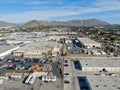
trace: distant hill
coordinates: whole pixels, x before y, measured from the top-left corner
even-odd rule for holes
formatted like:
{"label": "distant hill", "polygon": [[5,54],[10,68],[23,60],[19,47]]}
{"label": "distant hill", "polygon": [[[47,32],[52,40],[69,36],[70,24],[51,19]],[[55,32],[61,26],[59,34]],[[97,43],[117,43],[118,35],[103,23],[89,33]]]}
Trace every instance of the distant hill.
{"label": "distant hill", "polygon": [[4,21],[0,21],[0,27],[13,26],[17,26],[15,24],[6,22]]}
{"label": "distant hill", "polygon": [[104,21],[96,19],[89,19],[87,20],[72,20],[64,22],[54,21],[49,22],[47,21],[42,21],[34,20],[30,21],[23,26],[27,27],[31,27],[44,26],[73,26],[80,27],[84,26],[88,27],[95,26],[105,26],[110,25],[110,24]]}

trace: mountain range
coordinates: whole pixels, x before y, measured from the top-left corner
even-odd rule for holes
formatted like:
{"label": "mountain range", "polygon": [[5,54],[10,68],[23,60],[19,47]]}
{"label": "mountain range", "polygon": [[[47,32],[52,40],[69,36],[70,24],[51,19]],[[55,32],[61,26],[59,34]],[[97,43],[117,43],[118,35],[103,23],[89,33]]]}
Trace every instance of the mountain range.
{"label": "mountain range", "polygon": [[12,26],[16,26],[16,24],[10,23],[4,21],[0,21],[0,27]]}
{"label": "mountain range", "polygon": [[30,21],[23,26],[27,27],[31,27],[44,26],[69,26],[82,27],[87,26],[85,27],[98,26],[104,26],[111,25],[109,23],[101,20],[95,19],[90,19],[86,20],[72,20],[64,22],[60,21],[62,22],[58,21],[52,21],[50,22],[46,21],[42,21],[34,20]]}
{"label": "mountain range", "polygon": [[[44,21],[32,20],[22,25],[24,27],[32,27],[47,26],[70,26],[81,27],[85,27],[100,26],[106,26],[111,25],[109,23],[98,19],[89,19],[87,20],[77,20],[63,21],[64,22],[60,21],[50,21],[52,22]],[[11,26],[19,26],[16,24],[10,23],[2,21],[0,21],[0,27]]]}

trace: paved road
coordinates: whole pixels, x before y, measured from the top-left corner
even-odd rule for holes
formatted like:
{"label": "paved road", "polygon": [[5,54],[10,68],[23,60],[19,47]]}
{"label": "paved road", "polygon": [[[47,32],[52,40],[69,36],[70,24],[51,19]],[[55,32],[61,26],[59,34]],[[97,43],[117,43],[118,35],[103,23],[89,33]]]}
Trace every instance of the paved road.
{"label": "paved road", "polygon": [[60,73],[59,64],[60,66],[59,62],[54,62],[52,65],[53,69],[53,73],[59,78],[63,78],[63,75]]}

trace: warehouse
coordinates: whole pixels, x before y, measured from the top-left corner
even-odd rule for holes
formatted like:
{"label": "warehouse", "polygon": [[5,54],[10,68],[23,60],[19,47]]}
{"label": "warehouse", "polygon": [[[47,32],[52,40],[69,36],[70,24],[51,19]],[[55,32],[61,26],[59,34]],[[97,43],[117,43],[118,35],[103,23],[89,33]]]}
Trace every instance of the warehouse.
{"label": "warehouse", "polygon": [[108,72],[120,72],[120,66],[119,68],[120,64],[120,61],[119,60],[115,61],[117,60],[91,60],[93,61],[89,60],[80,60],[80,64],[82,68],[82,71],[95,72],[103,71]]}
{"label": "warehouse", "polygon": [[96,47],[101,48],[101,44],[89,38],[85,38],[87,37],[83,38],[85,37],[81,38],[78,38],[79,41],[87,48],[91,48]]}
{"label": "warehouse", "polygon": [[2,44],[4,45],[0,45],[0,58],[2,59],[6,56],[12,53],[12,51],[13,51],[19,48],[19,46],[10,45]]}
{"label": "warehouse", "polygon": [[96,75],[98,76],[92,75],[87,75],[86,78],[86,80],[90,86],[89,85],[90,89],[91,90],[120,90],[120,77],[119,76],[113,77],[115,76],[102,76],[98,75],[100,76]]}
{"label": "warehouse", "polygon": [[[44,55],[42,55],[44,52],[40,50],[29,50],[25,52],[24,51],[23,57],[26,58],[40,58]],[[43,52],[43,53],[42,54],[42,52]]]}
{"label": "warehouse", "polygon": [[15,55],[23,55],[23,57],[28,58],[28,57],[35,58],[40,58],[45,56],[46,55],[51,55],[55,56],[59,54],[59,52],[62,46],[62,44],[60,43],[50,41],[46,41],[45,37],[43,40],[33,41],[33,42],[22,46],[17,50],[12,53]]}
{"label": "warehouse", "polygon": [[22,57],[23,55],[26,51],[27,50],[18,50],[20,49],[14,51],[11,53],[15,56],[19,56]]}
{"label": "warehouse", "polygon": [[57,41],[55,42],[62,40],[60,39],[68,38],[65,36],[49,36],[47,40],[48,41]]}

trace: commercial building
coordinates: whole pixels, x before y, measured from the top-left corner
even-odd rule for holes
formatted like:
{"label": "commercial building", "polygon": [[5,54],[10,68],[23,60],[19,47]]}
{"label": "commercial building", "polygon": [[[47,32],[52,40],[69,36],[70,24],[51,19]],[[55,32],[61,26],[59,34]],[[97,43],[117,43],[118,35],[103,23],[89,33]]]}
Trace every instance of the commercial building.
{"label": "commercial building", "polygon": [[42,54],[45,53],[45,51],[39,50],[29,50],[25,52],[24,51],[23,56],[26,58],[40,58],[44,55]]}
{"label": "commercial building", "polygon": [[27,50],[21,50],[17,49],[19,50],[15,50],[11,53],[15,56],[21,56],[21,58],[26,51]]}
{"label": "commercial building", "polygon": [[82,67],[82,71],[91,72],[97,72],[101,71],[114,72],[120,72],[120,60],[80,60],[80,66]]}
{"label": "commercial building", "polygon": [[49,36],[47,40],[50,41],[60,41],[62,39],[67,38],[67,36]]}
{"label": "commercial building", "polygon": [[81,57],[80,60],[76,59],[75,60],[73,59],[70,60],[70,59],[67,60],[66,58],[64,61],[64,89],[67,90],[120,90],[120,67],[119,69],[120,64],[120,60],[119,58],[103,57],[90,57],[92,58],[86,57],[88,58],[84,57]]}
{"label": "commercial building", "polygon": [[42,38],[44,39],[42,40],[33,41],[33,42],[22,46],[17,50],[13,52],[13,55],[22,56],[26,58],[39,58],[43,57],[47,55],[51,55],[55,56],[58,55],[62,46],[62,44],[56,42],[48,41],[47,42],[46,38]]}
{"label": "commercial building", "polygon": [[91,48],[96,47],[101,48],[103,46],[101,44],[89,38],[83,37],[82,38],[78,38],[79,41],[87,48]]}
{"label": "commercial building", "polygon": [[12,43],[19,43],[23,42],[26,43],[30,43],[35,40],[40,39],[45,36],[47,35],[45,33],[37,32],[33,32],[29,33],[25,32],[20,32],[18,33],[13,33],[4,35],[3,40],[4,38],[7,42],[7,43],[11,44]]}
{"label": "commercial building", "polygon": [[23,42],[23,45],[19,47],[21,48],[17,49],[19,50],[13,51],[13,55],[18,56],[22,56],[26,58],[30,58],[28,57],[35,58],[40,58],[46,55],[58,56],[56,55],[60,54],[60,50],[62,46],[63,45],[57,42],[59,42],[61,38],[65,38],[65,36],[45,36],[47,35],[43,32],[33,32],[29,33],[23,32],[19,32],[21,33],[17,33],[7,34],[5,35],[4,38],[8,44],[17,44],[21,43],[22,44]]}
{"label": "commercial building", "polygon": [[120,77],[119,76],[113,77],[115,76],[101,76],[91,75],[87,75],[86,78],[86,80],[90,89],[91,90],[120,90]]}
{"label": "commercial building", "polygon": [[108,76],[94,75],[89,75],[85,76],[80,76],[75,78],[75,90],[119,90],[120,88],[120,77],[118,76],[114,77],[116,76]]}
{"label": "commercial building", "polygon": [[4,45],[0,45],[0,58],[2,59],[8,55],[12,53],[12,51],[13,51],[21,47],[19,46],[12,45],[2,44]]}

